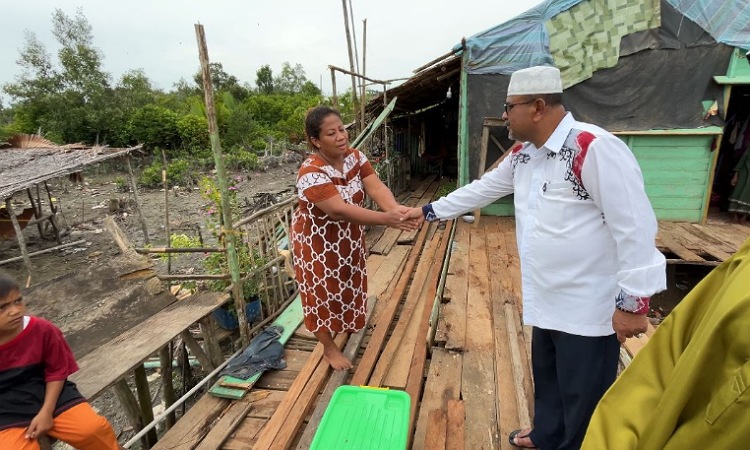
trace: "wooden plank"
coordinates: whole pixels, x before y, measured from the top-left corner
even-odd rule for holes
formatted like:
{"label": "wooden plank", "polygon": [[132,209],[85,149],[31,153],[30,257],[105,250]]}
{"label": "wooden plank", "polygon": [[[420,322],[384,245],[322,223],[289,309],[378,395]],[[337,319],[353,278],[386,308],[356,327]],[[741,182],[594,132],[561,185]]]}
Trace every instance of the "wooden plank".
{"label": "wooden plank", "polygon": [[494,339],[490,298],[489,276],[484,225],[471,229],[470,250],[471,257],[467,274],[468,282],[468,298],[472,299],[472,307],[467,309],[467,318],[466,329],[472,331],[466,335],[466,350],[463,356],[462,381],[461,388],[466,410],[466,423],[465,444],[466,448],[480,450],[491,450],[499,447],[498,436],[496,405],[494,401],[487,401],[487,394],[495,391],[494,372]]}
{"label": "wooden plank", "polygon": [[368,382],[369,386],[382,386],[392,363],[395,355],[398,351],[402,340],[406,332],[407,328],[421,297],[422,289],[428,278],[439,244],[439,239],[432,239],[422,254],[413,279],[398,321],[382,353],[378,359],[377,364],[373,373]]}
{"label": "wooden plank", "polygon": [[445,450],[446,446],[447,420],[447,416],[445,410],[441,409],[436,409],[429,412],[429,416],[426,436],[425,441],[425,448],[432,450]]}
{"label": "wooden plank", "polygon": [[[424,288],[423,295],[425,299],[417,339],[413,344],[414,348],[411,364],[409,368],[406,390],[411,398],[421,398],[421,394],[427,353],[427,338],[433,307],[437,293],[437,285],[441,274],[441,270],[453,224],[453,221],[449,221],[444,228],[436,257],[432,258],[434,262],[432,275]],[[413,432],[416,420],[417,402],[412,402],[411,406],[409,436]]]}
{"label": "wooden plank", "polygon": [[400,299],[410,280],[412,272],[416,264],[429,227],[424,226],[421,230],[418,238],[411,250],[408,259],[391,296],[387,297],[386,306],[382,311],[376,323],[376,327],[373,331],[364,353],[357,366],[354,374],[350,383],[353,385],[366,385],[374,367],[384,343],[387,333],[396,311]]}
{"label": "wooden plank", "polygon": [[731,248],[724,243],[714,239],[692,225],[691,223],[674,223],[681,231],[680,235],[690,244],[690,249],[696,251],[702,251],[714,257],[723,262],[732,255],[727,250],[731,252]]}
{"label": "wooden plank", "polygon": [[490,266],[494,269],[496,276],[492,277],[490,286],[491,290],[495,348],[495,396],[498,418],[498,425],[500,438],[499,442],[501,450],[509,450],[513,448],[507,440],[502,438],[514,430],[520,428],[518,407],[509,336],[506,323],[505,305],[512,302],[511,293],[504,284],[508,283],[509,252],[516,249],[509,249],[503,234],[499,229],[492,230],[488,228],[487,233],[488,250]]}
{"label": "wooden plank", "polygon": [[370,253],[377,254],[386,255],[390,252],[393,247],[397,242],[398,238],[402,231],[394,228],[388,228],[384,233],[382,237],[377,241],[377,243],[370,248]]}
{"label": "wooden plank", "polygon": [[71,376],[70,380],[77,384],[79,390],[84,397],[93,400],[107,388],[113,385],[119,378],[123,377],[173,339],[181,332],[228,300],[228,295],[215,293],[202,293],[173,304],[104,345],[94,350],[82,358],[78,363],[80,370]]}
{"label": "wooden plank", "polygon": [[[335,371],[331,376],[324,390],[317,400],[317,404],[306,425],[303,433],[296,447],[297,450],[305,450],[309,449],[320,422],[335,391],[339,387],[344,384],[348,375],[348,371]],[[350,338],[343,352],[346,357],[353,361],[367,331],[367,326],[370,316],[368,316],[364,328],[352,336]],[[377,297],[371,296],[368,299],[368,311],[372,311],[377,301]]]}
{"label": "wooden plank", "polygon": [[666,231],[659,235],[659,239],[665,247],[669,249],[669,251],[675,254],[680,258],[686,261],[695,262],[706,262],[703,258],[687,248],[678,241],[669,231]]}
{"label": "wooden plank", "polygon": [[436,180],[437,176],[434,174],[429,174],[422,182],[412,193],[411,196],[413,198],[420,198],[424,196],[424,194],[433,182]]}
{"label": "wooden plank", "polygon": [[176,423],[157,443],[151,450],[190,450],[194,449],[209,431],[212,424],[216,420],[229,404],[228,400],[218,398],[208,395],[203,395]]}
{"label": "wooden plank", "polygon": [[[289,393],[271,418],[269,424],[277,417],[284,423],[279,429],[270,447],[263,446],[263,435],[259,440],[255,448],[259,450],[269,448],[269,450],[287,450],[292,446],[293,440],[318,394],[331,368],[327,361],[321,360],[311,377],[301,379],[300,385],[304,382],[304,388],[295,400],[286,402]],[[336,336],[334,340],[337,346],[342,349],[349,336],[343,333]],[[294,392],[293,386],[290,393]]]}
{"label": "wooden plank", "polygon": [[213,424],[210,431],[196,448],[196,450],[219,450],[228,437],[244,419],[252,407],[254,402],[268,396],[270,391],[259,390],[254,392],[240,400],[232,403],[217,422]]}
{"label": "wooden plank", "polygon": [[463,401],[455,399],[448,400],[447,413],[447,431],[446,450],[464,450],[465,434],[465,409]]}
{"label": "wooden plank", "polygon": [[533,411],[533,396],[529,388],[528,380],[531,380],[531,375],[527,372],[528,364],[527,364],[522,351],[526,346],[521,343],[525,342],[523,332],[519,330],[520,324],[517,309],[511,304],[505,303],[505,322],[507,330],[511,355],[512,367],[515,389],[517,397],[518,412],[518,416],[520,428],[529,428],[531,425],[531,415],[530,411]]}
{"label": "wooden plank", "polygon": [[471,226],[463,221],[456,221],[456,227],[450,261],[449,270],[453,275],[448,277],[446,281],[446,288],[450,293],[451,301],[443,306],[449,328],[446,341],[445,348],[449,350],[464,351],[466,335],[466,316],[467,306],[469,255]]}
{"label": "wooden plank", "polygon": [[[376,272],[368,273],[368,295],[375,296],[382,299],[388,287],[394,285],[393,281],[407,257],[410,250],[410,246],[398,246],[385,257],[378,255],[371,255],[371,257],[377,256],[384,259]],[[373,322],[377,321],[377,317],[373,317]]]}
{"label": "wooden plank", "polygon": [[425,445],[425,439],[429,412],[435,409],[447,408],[450,401],[460,399],[460,393],[462,361],[461,353],[447,351],[440,348],[433,348],[431,362],[429,366],[427,378],[422,398],[414,437],[412,450],[430,450]]}
{"label": "wooden plank", "polygon": [[252,447],[256,442],[261,431],[267,420],[259,418],[246,418],[242,423],[241,427],[222,447],[223,450],[246,450]]}

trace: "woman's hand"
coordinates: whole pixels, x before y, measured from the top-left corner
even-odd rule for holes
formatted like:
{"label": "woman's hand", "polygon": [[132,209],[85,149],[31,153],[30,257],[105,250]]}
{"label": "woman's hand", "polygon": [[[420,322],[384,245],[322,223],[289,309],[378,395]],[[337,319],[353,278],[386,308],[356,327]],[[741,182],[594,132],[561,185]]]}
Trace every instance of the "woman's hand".
{"label": "woman's hand", "polygon": [[400,210],[400,207],[392,211],[383,213],[386,217],[386,225],[395,228],[400,229],[404,231],[412,231],[418,229],[419,225],[421,222],[415,219],[411,219],[405,216]]}
{"label": "woman's hand", "polygon": [[739,172],[734,172],[734,174],[730,182],[731,186],[733,186],[733,187],[737,185],[739,176]]}

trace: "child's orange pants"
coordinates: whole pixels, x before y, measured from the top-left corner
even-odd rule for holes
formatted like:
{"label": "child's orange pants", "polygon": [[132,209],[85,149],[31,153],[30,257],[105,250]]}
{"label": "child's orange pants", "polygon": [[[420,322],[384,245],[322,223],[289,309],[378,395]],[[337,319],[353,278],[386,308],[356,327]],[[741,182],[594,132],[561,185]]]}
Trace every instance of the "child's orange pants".
{"label": "child's orange pants", "polygon": [[[89,404],[84,402],[71,408],[54,418],[52,428],[47,434],[51,437],[67,443],[80,450],[119,450],[120,448],[113,429],[107,420],[95,412]],[[0,450],[39,450],[40,446],[35,439],[29,439],[25,438],[26,428],[11,428],[0,431]]]}

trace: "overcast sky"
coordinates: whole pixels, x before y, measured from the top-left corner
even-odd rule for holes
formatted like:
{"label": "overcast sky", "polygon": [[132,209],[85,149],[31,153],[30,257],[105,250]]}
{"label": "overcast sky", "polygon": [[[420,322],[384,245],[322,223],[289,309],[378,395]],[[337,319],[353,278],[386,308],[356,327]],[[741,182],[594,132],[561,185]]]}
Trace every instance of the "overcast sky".
{"label": "overcast sky", "polygon": [[[12,81],[20,71],[16,61],[24,41],[24,30],[33,31],[56,61],[57,46],[51,31],[51,16],[56,7],[72,17],[80,7],[93,28],[94,43],[104,54],[104,70],[110,73],[115,81],[128,69],[142,69],[158,89],[169,89],[182,77],[189,79],[198,68],[198,53],[193,25],[198,21],[204,25],[211,62],[222,62],[227,72],[254,86],[256,69],[267,63],[277,75],[284,61],[302,64],[309,79],[319,85],[321,78],[324,92],[330,93],[329,64],[349,68],[341,0],[267,0],[263,1],[215,0],[201,2],[170,0],[0,0],[3,22],[3,38],[0,44],[0,85]],[[367,19],[367,76],[381,80],[408,77],[414,69],[447,52],[465,36],[470,36],[503,22],[538,4],[542,0],[429,0],[352,0],[360,59],[362,54],[362,19]],[[345,86],[349,79],[339,75],[336,86]]]}

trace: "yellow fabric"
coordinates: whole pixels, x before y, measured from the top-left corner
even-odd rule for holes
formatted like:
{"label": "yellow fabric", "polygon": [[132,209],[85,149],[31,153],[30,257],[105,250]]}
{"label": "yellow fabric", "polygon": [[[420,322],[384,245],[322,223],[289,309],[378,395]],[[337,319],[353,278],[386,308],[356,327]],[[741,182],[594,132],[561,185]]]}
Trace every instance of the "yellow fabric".
{"label": "yellow fabric", "polygon": [[731,449],[746,448],[750,439],[750,318],[750,238],[736,254],[715,269],[689,293],[658,328],[647,344],[601,400],[591,421],[581,450],[648,450]]}

